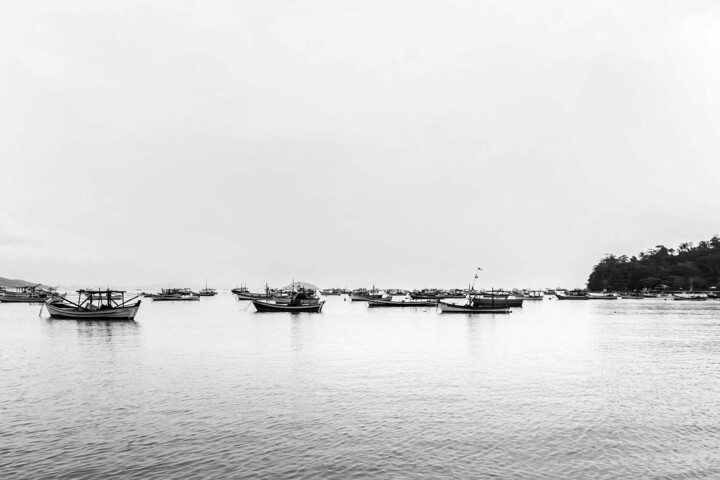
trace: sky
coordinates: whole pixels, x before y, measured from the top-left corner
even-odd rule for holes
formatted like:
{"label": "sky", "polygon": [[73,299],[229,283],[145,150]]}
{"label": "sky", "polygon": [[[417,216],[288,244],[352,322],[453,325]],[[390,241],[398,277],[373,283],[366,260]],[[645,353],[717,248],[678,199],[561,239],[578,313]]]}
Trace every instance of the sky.
{"label": "sky", "polygon": [[3,2],[0,18],[0,276],[60,285],[140,287],[146,285],[231,287],[243,283],[252,288],[304,280],[325,287],[461,287],[471,282],[477,267],[482,267],[476,287],[583,287],[594,265],[607,253],[632,255],[657,245],[704,240],[719,232],[720,141],[720,3],[709,1],[424,1],[12,1]]}

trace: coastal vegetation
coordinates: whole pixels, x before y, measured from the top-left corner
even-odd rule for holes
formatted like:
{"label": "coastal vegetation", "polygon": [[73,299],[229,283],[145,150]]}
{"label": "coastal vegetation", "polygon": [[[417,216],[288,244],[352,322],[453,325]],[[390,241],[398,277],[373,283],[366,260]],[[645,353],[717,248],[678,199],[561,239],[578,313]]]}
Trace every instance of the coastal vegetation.
{"label": "coastal vegetation", "polygon": [[701,241],[696,244],[689,242],[682,243],[675,249],[659,245],[631,257],[608,254],[594,267],[588,281],[588,290],[606,290],[629,291],[648,289],[706,289],[720,286],[720,238],[717,234],[707,241]]}

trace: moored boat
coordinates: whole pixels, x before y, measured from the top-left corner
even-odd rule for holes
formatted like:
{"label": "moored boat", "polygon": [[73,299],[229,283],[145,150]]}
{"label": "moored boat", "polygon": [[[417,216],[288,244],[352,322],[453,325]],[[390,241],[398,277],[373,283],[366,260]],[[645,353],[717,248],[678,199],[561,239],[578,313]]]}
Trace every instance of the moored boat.
{"label": "moored boat", "polygon": [[593,300],[616,300],[620,297],[617,294],[605,292],[588,292],[587,295],[588,299]]}
{"label": "moored boat", "polygon": [[564,292],[558,290],[554,293],[558,300],[588,300],[589,298],[585,291],[581,290],[564,291]]}
{"label": "moored boat", "polygon": [[440,301],[439,300],[438,305],[441,313],[455,313],[478,314],[507,314],[511,313],[510,307],[498,307],[475,305],[470,301],[465,304],[456,304]]}
{"label": "moored boat", "polygon": [[259,299],[268,300],[274,292],[269,289],[267,285],[266,286],[264,292],[260,293],[251,292],[244,284],[231,290],[232,293],[236,295],[237,300],[250,300]]}
{"label": "moored boat", "polygon": [[203,296],[213,296],[217,295],[217,293],[216,289],[209,288],[205,288],[194,294],[202,297]]}
{"label": "moored boat", "polygon": [[168,289],[162,289],[161,293],[154,296],[152,298],[153,301],[199,301],[200,297],[192,292],[189,288],[172,288]]}
{"label": "moored boat", "polygon": [[402,300],[380,299],[370,299],[366,301],[368,302],[368,307],[429,307],[436,306],[438,302],[431,300]]}
{"label": "moored boat", "polygon": [[50,296],[50,292],[40,288],[37,286],[29,286],[17,287],[15,292],[8,291],[5,289],[0,292],[0,302],[11,303],[44,303]]}
{"label": "moored boat", "polygon": [[[54,296],[47,300],[44,305],[51,317],[56,318],[88,320],[133,320],[138,312],[141,304],[141,300],[131,303],[137,296],[128,300],[124,299],[125,291],[105,289],[107,290],[79,290],[77,304],[63,297]],[[115,295],[120,294],[119,300]]]}
{"label": "moored boat", "polygon": [[370,290],[362,288],[354,290],[350,293],[350,297],[351,301],[367,301],[372,299],[376,299],[383,298],[383,293],[379,291],[374,287]]}
{"label": "moored boat", "polygon": [[315,290],[299,288],[296,290],[291,292],[280,294],[282,293],[276,293],[272,294],[271,298],[277,305],[289,305],[294,302],[303,305],[316,305],[320,302],[320,298],[316,294]]}

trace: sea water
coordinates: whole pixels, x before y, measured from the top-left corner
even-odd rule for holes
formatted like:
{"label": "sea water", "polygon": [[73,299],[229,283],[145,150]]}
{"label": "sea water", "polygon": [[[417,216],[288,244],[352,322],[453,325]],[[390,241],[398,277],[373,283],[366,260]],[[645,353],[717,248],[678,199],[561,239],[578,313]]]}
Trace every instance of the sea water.
{"label": "sea water", "polygon": [[49,319],[38,305],[0,304],[0,478],[138,478],[280,478],[284,479],[423,478],[720,478],[720,302],[675,302],[666,300],[556,301],[529,302],[509,315],[442,315],[433,308],[371,308],[343,297],[329,297],[321,314],[255,313],[253,306],[226,293],[197,302],[157,303],[145,299],[135,322],[96,322]]}

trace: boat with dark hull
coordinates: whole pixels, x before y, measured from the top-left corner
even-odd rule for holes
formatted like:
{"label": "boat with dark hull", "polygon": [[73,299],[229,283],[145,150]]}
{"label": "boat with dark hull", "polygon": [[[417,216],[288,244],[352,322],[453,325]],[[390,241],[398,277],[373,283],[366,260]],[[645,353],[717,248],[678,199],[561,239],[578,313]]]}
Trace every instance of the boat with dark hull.
{"label": "boat with dark hull", "polygon": [[[55,318],[85,320],[133,320],[139,311],[141,300],[131,303],[138,295],[126,301],[124,297],[125,291],[113,290],[105,290],[78,290],[78,303],[76,303],[62,297],[54,296],[46,301],[44,305],[51,317]],[[121,296],[117,300],[117,294]]]}
{"label": "boat with dark hull", "polygon": [[258,313],[271,312],[295,312],[320,313],[325,302],[323,300],[317,304],[310,305],[277,304],[272,302],[261,300],[251,300]]}
{"label": "boat with dark hull", "polygon": [[507,314],[511,313],[510,307],[497,307],[476,305],[471,301],[465,304],[455,304],[441,301],[437,303],[441,313],[454,313],[477,314]]}
{"label": "boat with dark hull", "polygon": [[558,300],[588,300],[589,298],[587,294],[583,291],[579,290],[568,291],[562,292],[558,290],[554,293]]}
{"label": "boat with dark hull", "polygon": [[478,296],[473,298],[473,302],[480,306],[489,307],[505,308],[516,307],[522,307],[524,298],[510,298],[512,297],[499,298],[482,296]]}
{"label": "boat with dark hull", "polygon": [[373,286],[372,290],[368,290],[364,288],[354,290],[350,293],[350,297],[351,301],[366,301],[374,299],[379,299],[384,297],[383,293],[379,291]]}

